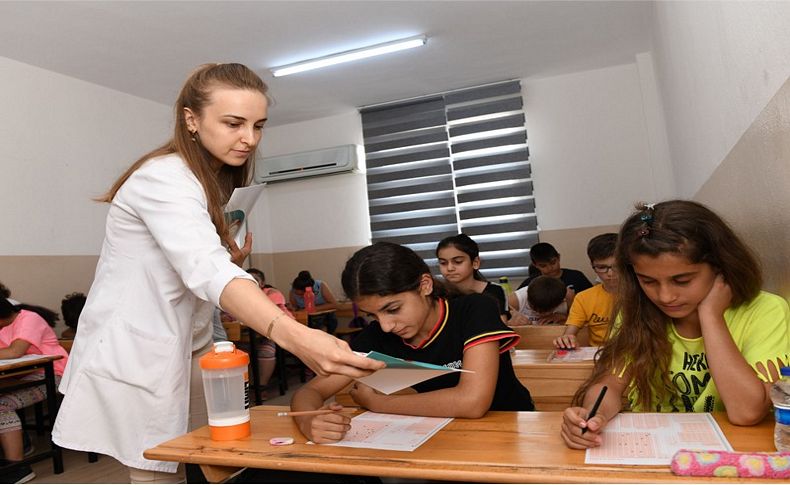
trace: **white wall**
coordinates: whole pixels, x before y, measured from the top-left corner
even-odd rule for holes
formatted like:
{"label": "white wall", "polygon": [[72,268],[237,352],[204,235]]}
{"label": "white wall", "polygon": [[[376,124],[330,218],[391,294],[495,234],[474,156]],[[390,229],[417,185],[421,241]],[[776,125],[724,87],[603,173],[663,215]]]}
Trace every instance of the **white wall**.
{"label": "white wall", "polygon": [[642,57],[641,62],[547,78],[522,80],[528,136],[540,230],[550,230],[618,224],[631,212],[636,201],[652,201],[669,197],[674,194],[660,108],[650,63]]}
{"label": "white wall", "polygon": [[790,75],[790,2],[739,2],[656,2],[654,22],[654,57],[663,99],[675,175],[681,197],[692,197],[707,180],[758,115]]}
{"label": "white wall", "polygon": [[107,205],[90,200],[103,193],[122,171],[142,154],[165,140],[170,129],[170,108],[166,106],[4,58],[0,57],[0,104],[4,112],[0,120],[0,144],[2,148],[2,189],[0,193],[0,205],[3,209],[3,229],[0,233],[0,255],[85,255],[98,254],[102,243]]}
{"label": "white wall", "polygon": [[[250,230],[254,233],[255,241],[253,251],[257,253],[270,253],[369,245],[370,237],[365,174],[360,172],[331,175],[270,184],[251,214]],[[356,110],[339,115],[310,121],[267,128],[259,150],[259,156],[273,156],[318,149],[347,144],[363,144],[360,116]]]}

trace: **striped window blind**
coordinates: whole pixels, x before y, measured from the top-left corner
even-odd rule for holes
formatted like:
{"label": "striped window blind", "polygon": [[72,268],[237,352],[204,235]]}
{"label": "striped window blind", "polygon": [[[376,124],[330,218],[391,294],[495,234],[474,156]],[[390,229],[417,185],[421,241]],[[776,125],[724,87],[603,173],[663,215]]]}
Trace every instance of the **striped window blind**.
{"label": "striped window blind", "polygon": [[530,261],[528,248],[538,241],[536,217],[520,81],[510,81],[454,91],[409,101],[361,109],[367,167],[367,181],[372,241],[389,241],[405,245],[416,251],[438,273],[435,247],[442,238],[464,232],[479,244],[483,263],[481,271],[489,280],[504,276],[525,278]]}

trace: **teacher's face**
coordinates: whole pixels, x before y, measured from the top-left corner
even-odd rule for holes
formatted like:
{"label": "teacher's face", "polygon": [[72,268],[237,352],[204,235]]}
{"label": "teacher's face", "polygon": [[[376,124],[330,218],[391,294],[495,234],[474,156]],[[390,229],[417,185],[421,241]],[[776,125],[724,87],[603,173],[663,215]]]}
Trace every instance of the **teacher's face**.
{"label": "teacher's face", "polygon": [[185,108],[186,127],[192,132],[196,132],[198,141],[216,160],[215,169],[219,170],[224,164],[236,167],[243,165],[254,156],[255,150],[262,136],[262,130],[267,118],[268,103],[265,96],[259,92],[250,90],[218,87],[212,91],[209,102],[200,114],[192,112],[189,108]]}

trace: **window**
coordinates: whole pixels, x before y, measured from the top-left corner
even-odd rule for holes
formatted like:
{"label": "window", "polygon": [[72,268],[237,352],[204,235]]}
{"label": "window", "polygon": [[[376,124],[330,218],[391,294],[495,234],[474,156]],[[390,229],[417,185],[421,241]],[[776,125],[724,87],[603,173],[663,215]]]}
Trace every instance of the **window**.
{"label": "window", "polygon": [[538,241],[536,217],[520,81],[510,81],[444,93],[419,99],[361,109],[366,158],[369,209],[373,242],[385,240],[405,245],[415,250],[438,273],[435,246],[444,237],[464,232],[479,244],[483,263],[481,271],[489,280],[501,276],[526,277],[529,263],[529,247]]}

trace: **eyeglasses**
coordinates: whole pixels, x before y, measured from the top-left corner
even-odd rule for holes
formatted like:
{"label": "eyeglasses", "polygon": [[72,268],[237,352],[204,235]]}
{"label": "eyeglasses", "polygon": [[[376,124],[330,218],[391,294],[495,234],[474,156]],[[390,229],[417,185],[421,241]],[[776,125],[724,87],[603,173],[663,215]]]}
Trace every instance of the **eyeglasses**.
{"label": "eyeglasses", "polygon": [[610,265],[593,265],[592,267],[595,272],[603,274],[607,273],[614,270],[614,267]]}

